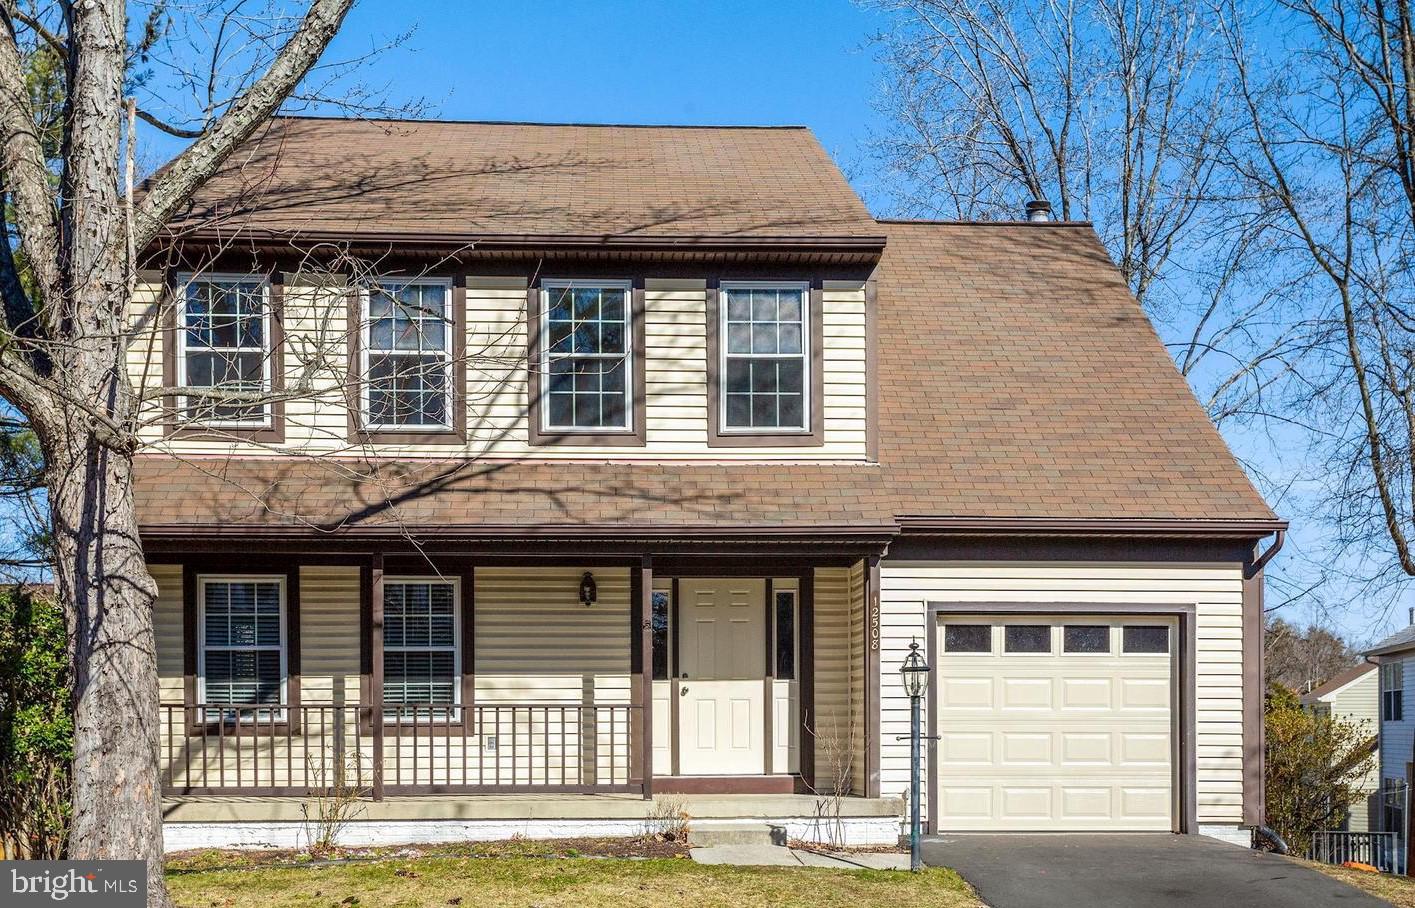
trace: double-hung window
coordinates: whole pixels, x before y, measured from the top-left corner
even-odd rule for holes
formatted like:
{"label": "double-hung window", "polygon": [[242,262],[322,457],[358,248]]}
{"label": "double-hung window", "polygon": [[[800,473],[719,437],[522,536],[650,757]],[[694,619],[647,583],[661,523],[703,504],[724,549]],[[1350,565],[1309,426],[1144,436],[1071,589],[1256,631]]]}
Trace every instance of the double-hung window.
{"label": "double-hung window", "polygon": [[723,283],[721,289],[719,336],[722,355],[719,409],[721,433],[803,433],[809,431],[810,294],[807,284]]}
{"label": "double-hung window", "polygon": [[540,408],[541,432],[629,432],[633,430],[631,314],[630,309],[631,286],[628,281],[543,281],[541,322],[543,399]]}
{"label": "double-hung window", "polygon": [[[256,706],[281,704],[284,698],[286,675],[285,600],[284,577],[202,577],[199,581],[201,615],[198,625],[200,631],[198,673],[203,688],[199,693],[202,702],[219,706]],[[243,720],[266,718],[269,711],[244,709],[218,712]]]}
{"label": "double-hung window", "polygon": [[384,581],[383,649],[384,653],[383,701],[387,718],[429,716],[451,718],[460,702],[460,672],[458,590],[456,581],[429,578],[398,578]]}
{"label": "double-hung window", "polygon": [[1403,661],[1386,662],[1380,665],[1382,717],[1383,721],[1401,721],[1403,717]]}
{"label": "double-hung window", "polygon": [[364,358],[363,406],[365,427],[372,430],[441,431],[453,426],[453,320],[451,285],[445,280],[421,279],[405,281],[382,281],[366,291],[367,308],[363,340]]}
{"label": "double-hung window", "polygon": [[185,419],[217,427],[266,427],[269,423],[268,393],[271,387],[270,324],[270,295],[268,282],[257,276],[198,276],[186,280],[180,302],[177,358],[177,384],[185,390],[179,405]]}

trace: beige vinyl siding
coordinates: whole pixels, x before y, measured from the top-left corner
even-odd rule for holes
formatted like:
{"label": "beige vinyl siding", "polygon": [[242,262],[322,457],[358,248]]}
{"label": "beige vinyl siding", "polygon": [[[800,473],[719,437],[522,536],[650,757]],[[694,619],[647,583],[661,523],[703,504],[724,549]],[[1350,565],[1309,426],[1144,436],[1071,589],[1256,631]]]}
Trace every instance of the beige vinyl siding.
{"label": "beige vinyl siding", "polygon": [[896,672],[914,639],[923,647],[932,629],[924,627],[926,602],[996,601],[1055,602],[1192,603],[1196,606],[1196,726],[1198,823],[1235,826],[1242,821],[1242,566],[1235,564],[1149,564],[982,562],[904,562],[885,559],[881,571],[881,794],[895,797],[907,791],[909,778],[908,743],[895,738],[909,733],[909,703]]}
{"label": "beige vinyl siding", "polygon": [[158,564],[147,567],[158,587],[153,616],[157,668],[159,679],[159,703],[183,703],[185,694],[184,681],[185,670],[184,637],[183,569],[181,565]]}
{"label": "beige vinyl siding", "polygon": [[865,703],[866,629],[866,595],[867,579],[865,561],[861,560],[850,568],[849,579],[850,610],[849,619],[850,700],[852,739],[855,744],[856,756],[853,761],[852,790],[858,794],[864,794],[867,784],[867,769],[865,755],[867,740]]}
{"label": "beige vinyl siding", "polygon": [[299,572],[301,657],[300,695],[302,704],[335,703],[334,691],[342,686],[344,703],[353,704],[360,702],[360,609],[359,568],[352,566],[302,566]]}
{"label": "beige vinyl siding", "polygon": [[[1374,670],[1320,699],[1330,707],[1332,717],[1341,721],[1355,723],[1369,735],[1376,736],[1379,723],[1379,707],[1380,701],[1379,670]],[[1349,829],[1353,831],[1367,831],[1372,828],[1370,807],[1367,798],[1363,796],[1351,805]],[[1380,784],[1380,774],[1379,760],[1374,760],[1370,769],[1356,786],[1359,792],[1368,793],[1376,791]]]}
{"label": "beige vinyl siding", "polygon": [[[472,276],[467,280],[466,393],[468,436],[467,445],[377,445],[376,454],[400,457],[502,457],[656,459],[841,460],[864,461],[866,454],[865,292],[862,282],[826,282],[822,293],[824,445],[818,447],[708,447],[708,401],[706,280],[647,278],[645,293],[645,362],[635,365],[645,371],[645,447],[529,446],[527,422],[527,376],[526,281],[520,277]],[[297,450],[333,454],[351,454],[345,396],[348,339],[347,290],[287,275],[284,290],[286,437],[285,445],[190,439],[164,441],[156,420],[143,431],[143,438],[160,449],[184,453],[269,454]],[[128,350],[128,368],[155,413],[162,372],[161,347],[156,330],[136,338]],[[156,328],[160,285],[142,284],[132,309],[134,321]]]}
{"label": "beige vinyl siding", "polygon": [[592,567],[599,600],[589,608],[579,602],[578,587],[586,568],[478,567],[475,576],[475,693],[478,703],[554,702],[623,703],[631,701],[629,602],[629,569]]}
{"label": "beige vinyl siding", "polygon": [[863,678],[863,672],[852,661],[852,593],[851,570],[846,568],[816,568],[814,579],[814,712],[807,720],[808,735],[813,734],[816,786],[821,791],[829,791],[841,776],[854,794],[863,777],[862,762],[863,737],[858,732],[861,726],[853,710],[854,693]]}

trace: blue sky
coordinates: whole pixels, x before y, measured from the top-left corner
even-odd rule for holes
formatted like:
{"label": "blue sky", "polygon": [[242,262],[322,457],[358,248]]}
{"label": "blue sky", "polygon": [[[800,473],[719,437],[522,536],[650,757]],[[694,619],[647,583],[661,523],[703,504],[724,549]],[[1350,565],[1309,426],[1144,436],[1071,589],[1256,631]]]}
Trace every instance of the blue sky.
{"label": "blue sky", "polygon": [[[538,121],[727,124],[803,124],[812,128],[877,214],[889,214],[885,181],[868,157],[867,142],[886,125],[873,106],[884,76],[869,39],[888,24],[884,16],[844,0],[766,0],[762,2],[603,0],[596,2],[456,2],[452,0],[360,0],[326,59],[355,58],[413,26],[417,29],[405,47],[390,51],[358,74],[369,83],[389,83],[393,100],[421,97],[431,104],[430,115],[446,118]],[[1353,606],[1341,615],[1340,626],[1358,640],[1370,639],[1404,622],[1404,603]],[[1245,438],[1229,433],[1239,456],[1279,474],[1271,441],[1256,433]],[[1298,525],[1287,555],[1317,548],[1320,528],[1302,520],[1290,501],[1278,507]],[[158,164],[177,150],[173,141],[152,137],[143,143],[144,158]],[[1306,610],[1298,608],[1291,617],[1306,621]]]}

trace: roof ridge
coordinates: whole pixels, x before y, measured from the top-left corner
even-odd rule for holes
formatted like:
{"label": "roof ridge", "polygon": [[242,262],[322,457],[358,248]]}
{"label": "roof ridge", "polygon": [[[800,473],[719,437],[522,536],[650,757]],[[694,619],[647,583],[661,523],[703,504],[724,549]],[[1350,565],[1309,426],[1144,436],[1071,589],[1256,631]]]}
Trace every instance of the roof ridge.
{"label": "roof ridge", "polygon": [[802,124],[701,124],[597,122],[435,118],[359,117],[301,114],[275,114],[270,119],[325,121],[355,123],[359,122],[450,125],[525,126],[584,128],[675,129],[711,130],[800,130],[811,131],[809,126]]}
{"label": "roof ridge", "polygon": [[1088,220],[1052,220],[1040,221],[1018,220],[976,220],[887,217],[875,217],[876,222],[882,224],[987,227],[1012,227],[1016,226],[1033,227],[1093,227],[1093,222]]}

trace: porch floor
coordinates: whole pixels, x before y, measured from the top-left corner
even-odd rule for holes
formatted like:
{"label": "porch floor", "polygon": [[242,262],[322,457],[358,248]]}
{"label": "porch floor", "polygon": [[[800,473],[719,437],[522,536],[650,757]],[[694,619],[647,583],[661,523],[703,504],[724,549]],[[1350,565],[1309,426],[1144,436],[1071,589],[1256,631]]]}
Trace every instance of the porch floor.
{"label": "porch floor", "polygon": [[[424,820],[524,820],[643,819],[653,803],[635,794],[546,794],[502,795],[442,795],[389,797],[380,802],[365,800],[356,822]],[[182,823],[263,822],[303,822],[301,807],[307,800],[298,797],[186,796],[163,799],[164,821]],[[660,796],[678,802],[691,818],[813,817],[824,799],[810,794],[676,794]],[[902,799],[849,797],[841,800],[840,816],[847,818],[892,817],[903,813]]]}

